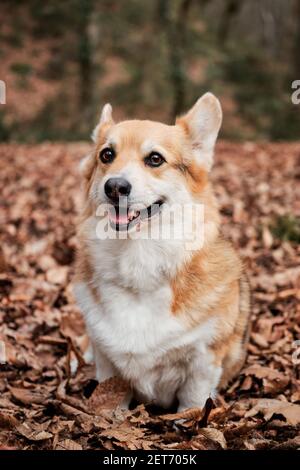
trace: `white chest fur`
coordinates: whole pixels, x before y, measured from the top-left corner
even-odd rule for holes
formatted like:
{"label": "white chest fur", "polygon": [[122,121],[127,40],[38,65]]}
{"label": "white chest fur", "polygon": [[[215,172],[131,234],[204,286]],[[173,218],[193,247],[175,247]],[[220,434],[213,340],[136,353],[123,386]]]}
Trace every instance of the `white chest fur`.
{"label": "white chest fur", "polygon": [[172,269],[176,269],[176,259],[178,262],[178,249],[177,257],[156,247],[136,245],[134,251],[127,247],[117,256],[113,251],[113,244],[107,242],[106,247],[92,244],[90,248],[93,257],[95,274],[93,286],[99,293],[98,303],[86,283],[78,283],[75,287],[76,297],[84,315],[88,331],[95,349],[104,354],[122,376],[129,380],[143,399],[156,401],[166,406],[170,404],[178,387],[185,381],[194,357],[203,357],[203,363],[207,362],[207,347],[214,334],[214,320],[210,320],[191,330],[178,318],[171,313],[172,291],[166,275]]}

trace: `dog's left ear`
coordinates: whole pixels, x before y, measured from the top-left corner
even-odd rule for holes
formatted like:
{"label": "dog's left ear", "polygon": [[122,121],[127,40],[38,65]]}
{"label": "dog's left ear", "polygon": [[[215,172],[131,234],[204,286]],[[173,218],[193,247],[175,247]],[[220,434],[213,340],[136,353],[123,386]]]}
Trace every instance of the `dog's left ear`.
{"label": "dog's left ear", "polygon": [[109,126],[114,124],[114,122],[112,116],[112,108],[111,104],[107,103],[108,104],[105,104],[102,110],[99,121],[94,130],[92,133],[91,137],[94,142],[96,142],[99,132],[101,127],[107,125]]}
{"label": "dog's left ear", "polygon": [[222,110],[219,100],[211,93],[207,93],[200,97],[193,107],[189,110],[187,114],[176,120],[176,124],[182,126],[188,135],[192,145],[197,162],[208,170],[211,169],[213,162],[213,156],[214,148],[218,133],[221,126],[222,118]]}

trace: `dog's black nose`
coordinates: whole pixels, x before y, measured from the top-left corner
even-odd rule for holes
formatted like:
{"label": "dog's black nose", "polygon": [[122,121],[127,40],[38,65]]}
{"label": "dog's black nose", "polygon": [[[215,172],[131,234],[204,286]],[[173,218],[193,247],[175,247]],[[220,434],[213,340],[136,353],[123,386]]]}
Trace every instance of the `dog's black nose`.
{"label": "dog's black nose", "polygon": [[107,197],[116,202],[117,202],[119,198],[129,196],[131,189],[131,185],[126,179],[118,177],[114,177],[116,178],[111,178],[107,180],[104,187],[105,195],[106,193]]}

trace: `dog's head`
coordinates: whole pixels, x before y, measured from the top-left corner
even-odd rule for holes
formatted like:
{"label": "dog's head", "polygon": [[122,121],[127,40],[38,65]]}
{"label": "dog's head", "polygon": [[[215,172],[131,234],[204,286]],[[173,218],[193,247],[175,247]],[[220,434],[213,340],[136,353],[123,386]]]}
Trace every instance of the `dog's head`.
{"label": "dog's head", "polygon": [[93,152],[83,161],[82,167],[86,183],[86,192],[89,203],[94,207],[109,203],[116,209],[110,213],[111,221],[118,230],[125,230],[136,221],[144,225],[149,219],[169,205],[191,203],[206,187],[208,173],[212,165],[214,146],[221,125],[222,113],[218,99],[210,93],[206,93],[196,103],[187,114],[177,120],[175,125],[171,126],[156,122],[143,120],[131,120],[115,123],[112,117],[112,109],[109,104],[105,105],[102,111],[100,120],[92,135],[95,145]]}

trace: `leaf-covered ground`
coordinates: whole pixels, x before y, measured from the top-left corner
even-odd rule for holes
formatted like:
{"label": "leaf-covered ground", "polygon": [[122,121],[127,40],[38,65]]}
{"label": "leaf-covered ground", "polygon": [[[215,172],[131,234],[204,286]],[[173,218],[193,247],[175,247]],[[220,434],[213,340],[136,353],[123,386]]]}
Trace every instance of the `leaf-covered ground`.
{"label": "leaf-covered ground", "polygon": [[[37,449],[280,449],[300,448],[300,390],[299,373],[300,345],[294,342],[300,339],[300,251],[299,247],[300,183],[300,144],[268,145],[220,143],[213,176],[223,218],[225,235],[230,238],[244,257],[253,290],[252,332],[247,363],[239,376],[213,404],[209,400],[205,410],[191,410],[179,416],[141,405],[125,413],[117,407],[126,391],[126,385],[114,379],[98,386],[94,380],[92,366],[83,364],[82,353],[87,341],[78,309],[74,303],[71,284],[76,246],[75,224],[80,202],[79,177],[77,173],[79,159],[89,148],[88,144],[0,145],[1,222],[0,227],[0,339],[5,343],[0,343],[0,353],[8,361],[0,366],[0,443],[2,448]],[[70,372],[70,361],[76,355],[80,365],[79,371],[74,378]],[[183,420],[174,427],[175,418]]]}

